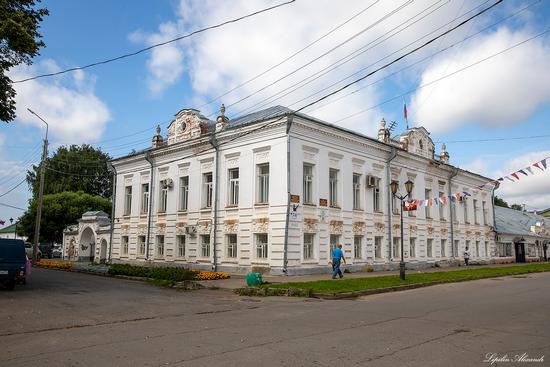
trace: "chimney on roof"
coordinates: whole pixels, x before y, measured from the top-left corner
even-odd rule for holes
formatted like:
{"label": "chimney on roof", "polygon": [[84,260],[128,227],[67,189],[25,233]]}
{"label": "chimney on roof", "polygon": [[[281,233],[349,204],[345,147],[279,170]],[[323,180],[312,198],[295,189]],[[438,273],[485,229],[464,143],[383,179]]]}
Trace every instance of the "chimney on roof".
{"label": "chimney on roof", "polygon": [[447,164],[449,163],[450,156],[446,149],[446,146],[443,142],[441,149],[440,157],[440,161]]}
{"label": "chimney on roof", "polygon": [[156,135],[152,138],[152,146],[153,148],[157,148],[163,146],[164,144],[163,137],[160,135],[161,131],[160,125],[157,125],[156,131]]}
{"label": "chimney on roof", "polygon": [[378,133],[378,140],[385,143],[389,143],[390,133],[389,134],[389,129],[386,128],[386,122],[384,118],[382,118],[380,122],[380,125]]}
{"label": "chimney on roof", "polygon": [[224,129],[225,126],[229,123],[229,119],[225,116],[225,107],[223,103],[220,108],[220,114],[217,118],[216,121],[216,132]]}

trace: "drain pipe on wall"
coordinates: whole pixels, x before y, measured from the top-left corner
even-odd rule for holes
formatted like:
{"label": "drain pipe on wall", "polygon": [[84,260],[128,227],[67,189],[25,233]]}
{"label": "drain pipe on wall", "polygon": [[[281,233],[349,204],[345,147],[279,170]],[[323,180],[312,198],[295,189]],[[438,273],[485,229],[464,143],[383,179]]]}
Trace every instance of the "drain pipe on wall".
{"label": "drain pipe on wall", "polygon": [[[388,228],[387,232],[388,236],[388,261],[391,261],[392,249],[392,213],[391,208],[392,196],[390,184],[391,177],[390,168],[390,163],[397,155],[397,151],[395,147],[391,147],[390,155],[386,163],[387,188],[388,198],[387,202],[388,224]],[[401,237],[401,243],[403,243],[403,239]]]}
{"label": "drain pipe on wall", "polygon": [[455,167],[453,167],[448,179],[448,187],[450,199],[450,203],[449,207],[450,211],[450,236],[452,253],[452,257],[454,260],[454,225],[453,210],[452,189],[452,178],[456,176],[458,173],[458,169]]}
{"label": "drain pipe on wall", "polygon": [[214,204],[213,227],[213,267],[212,265],[213,271],[217,271],[217,230],[218,214],[219,180],[219,144],[214,134],[210,139],[209,142],[215,150],[215,180]]}
{"label": "drain pipe on wall", "polygon": [[116,200],[115,201],[116,196],[117,174],[116,169],[109,161],[107,164],[109,170],[113,172],[113,180],[112,199],[111,222],[111,227],[109,239],[109,250],[108,259],[109,263],[111,261],[112,251],[112,246],[114,227],[115,214]]}
{"label": "drain pipe on wall", "polygon": [[145,159],[150,165],[151,169],[150,173],[149,194],[149,204],[148,213],[147,228],[146,249],[145,260],[149,260],[150,239],[151,227],[153,202],[154,194],[153,196],[154,169],[154,165],[148,150],[145,154]]}
{"label": "drain pipe on wall", "polygon": [[289,134],[293,120],[294,115],[290,114],[287,117],[287,125],[286,129],[287,141],[287,203],[285,223],[284,245],[283,264],[283,273],[287,276],[288,254],[288,248],[289,226],[290,207],[291,203],[290,198],[291,198],[290,183],[290,136]]}

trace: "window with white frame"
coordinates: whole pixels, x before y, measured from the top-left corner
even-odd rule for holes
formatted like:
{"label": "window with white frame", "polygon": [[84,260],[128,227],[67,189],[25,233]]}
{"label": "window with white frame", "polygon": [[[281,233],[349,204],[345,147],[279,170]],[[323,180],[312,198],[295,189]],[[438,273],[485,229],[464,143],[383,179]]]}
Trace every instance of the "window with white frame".
{"label": "window with white frame", "polygon": [[177,248],[177,256],[181,258],[186,256],[186,236],[184,235],[178,235],[176,236]]}
{"label": "window with white frame", "polygon": [[400,252],[400,240],[402,240],[398,237],[393,237],[392,242],[393,240],[393,250],[392,248],[393,254],[393,258],[395,259],[400,258],[401,253]]}
{"label": "window with white frame", "polygon": [[338,178],[339,170],[331,168],[329,170],[329,205],[333,207],[338,207]]}
{"label": "window with white frame", "polygon": [[157,257],[163,257],[164,255],[164,235],[157,235],[156,238],[156,253]]}
{"label": "window with white frame", "polygon": [[475,224],[479,224],[478,217],[477,208],[478,210],[477,205],[478,202],[475,198],[473,201],[474,223]]}
{"label": "window with white frame", "polygon": [[352,180],[353,186],[352,185],[353,194],[353,209],[360,210],[361,208],[361,175],[356,173],[353,173],[353,182]]}
{"label": "window with white frame", "polygon": [[200,237],[201,253],[201,257],[206,258],[210,257],[210,235],[201,235]]}
{"label": "window with white frame", "polygon": [[[425,205],[425,218],[431,218],[431,208],[428,202],[428,205]],[[429,189],[425,189],[425,198],[426,200],[430,200],[431,192],[431,190]]]}
{"label": "window with white frame", "polygon": [[430,258],[433,257],[433,239],[427,239],[426,250],[426,256]]}
{"label": "window with white frame", "polygon": [[466,240],[465,243],[465,249],[467,249],[471,258],[472,255],[472,250],[470,244],[470,240]]}
{"label": "window with white frame", "polygon": [[487,213],[486,202],[484,201],[482,201],[482,213],[483,225],[487,225]]}
{"label": "window with white frame", "polygon": [[303,165],[303,204],[314,204],[313,193],[313,173],[314,165],[305,163]]}
{"label": "window with white frame", "polygon": [[458,257],[459,247],[459,240],[454,240],[453,249],[453,257]]}
{"label": "window with white frame", "polygon": [[228,234],[226,235],[227,253],[227,257],[230,258],[237,258],[237,234]]}
{"label": "window with white frame", "polygon": [[480,253],[479,249],[480,245],[480,241],[476,241],[475,245],[475,249],[476,257],[480,257]]}
{"label": "window with white frame", "polygon": [[446,239],[442,239],[440,240],[441,252],[441,257],[446,257]]}
{"label": "window with white frame", "polygon": [[374,239],[374,245],[375,255],[375,259],[381,259],[382,257],[382,243],[383,237],[377,236],[375,236]]}
{"label": "window with white frame", "polygon": [[141,185],[141,214],[147,214],[149,210],[149,183],[145,183]]}
{"label": "window with white frame", "polygon": [[128,253],[129,244],[129,240],[128,236],[123,236],[122,235],[121,240],[122,255],[127,255]]}
{"label": "window with white frame", "polygon": [[[442,202],[441,200],[440,200],[438,204],[439,208],[439,218],[441,221],[445,220],[445,207]],[[444,193],[443,192],[439,192],[439,198],[441,199],[444,197]]]}
{"label": "window with white frame", "polygon": [[392,193],[392,212],[395,214],[399,214],[400,206],[401,201],[394,195]]}
{"label": "window with white frame", "polygon": [[381,212],[382,203],[381,202],[380,183],[380,179],[378,178],[374,178],[373,197],[373,210],[376,212]]}
{"label": "window with white frame", "polygon": [[137,241],[138,253],[140,255],[144,255],[145,253],[146,244],[145,239],[146,237],[142,235],[141,235],[137,237]]}
{"label": "window with white frame", "polygon": [[167,206],[168,190],[168,186],[164,185],[162,181],[160,181],[160,190],[159,203],[158,212],[161,213],[165,213],[166,211]]}
{"label": "window with white frame", "polygon": [[189,187],[189,176],[184,176],[179,178],[179,198],[178,209],[181,211],[187,211],[188,209]]}
{"label": "window with white frame", "polygon": [[453,220],[453,221],[458,222],[457,212],[456,207],[457,207],[457,203],[453,200],[450,197],[450,204],[452,212]]}
{"label": "window with white frame", "polygon": [[203,176],[203,189],[202,204],[202,208],[211,208],[212,206],[213,192],[213,177],[212,172],[208,172],[210,173],[204,173]]}
{"label": "window with white frame", "polygon": [[362,259],[362,248],[363,236],[357,235],[355,235],[354,238],[354,259]]}
{"label": "window with white frame", "polygon": [[310,233],[304,233],[303,240],[303,259],[306,260],[310,260],[314,258],[314,239],[315,235]]}
{"label": "window with white frame", "polygon": [[132,186],[126,186],[125,189],[125,196],[124,207],[124,211],[123,215],[127,216],[131,214],[132,194]]}
{"label": "window with white frame", "polygon": [[409,257],[412,258],[416,258],[416,237],[415,239],[414,237],[409,239],[410,246],[409,253]]}
{"label": "window with white frame", "polygon": [[261,164],[257,166],[257,204],[267,204],[269,201],[269,184],[270,170],[269,164]]}
{"label": "window with white frame", "polygon": [[267,259],[268,257],[268,235],[266,234],[255,234],[255,238],[256,256],[257,259]]}
{"label": "window with white frame", "polygon": [[489,257],[488,245],[488,241],[485,241],[484,244],[484,251],[485,249],[484,253],[485,257]]}
{"label": "window with white frame", "polygon": [[469,223],[468,212],[468,207],[467,203],[468,203],[466,199],[464,198],[462,202],[463,208],[464,223]]}
{"label": "window with white frame", "polygon": [[239,168],[233,168],[228,170],[228,206],[237,206],[239,203]]}
{"label": "window with white frame", "polygon": [[336,246],[340,244],[340,235],[338,234],[330,234],[329,239],[330,248],[329,255],[331,259],[332,257],[332,249]]}

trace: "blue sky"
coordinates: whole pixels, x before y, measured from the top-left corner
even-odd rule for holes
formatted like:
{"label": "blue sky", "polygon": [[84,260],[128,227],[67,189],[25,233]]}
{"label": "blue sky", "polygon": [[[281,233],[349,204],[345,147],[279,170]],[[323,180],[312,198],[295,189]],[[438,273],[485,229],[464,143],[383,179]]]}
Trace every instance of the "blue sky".
{"label": "blue sky", "polygon": [[[258,79],[202,108],[204,115],[214,114],[222,102],[226,104],[228,116],[234,117],[242,111],[254,111],[258,101],[294,84],[381,37],[380,44],[312,83],[281,99],[274,99],[272,104],[289,105],[375,62],[411,42],[441,26],[441,31],[449,29],[448,22],[462,20],[461,15],[486,2],[465,0],[396,2],[358,1],[346,2],[299,0],[291,4],[270,12],[120,61],[57,77],[18,84],[18,119],[0,129],[0,195],[24,179],[26,169],[39,158],[39,145],[44,133],[43,124],[25,111],[28,106],[50,122],[50,141],[53,149],[62,144],[97,143],[114,157],[148,146],[157,122],[164,128],[178,110],[185,107],[197,107],[264,71],[366,8],[370,8],[300,54]],[[488,142],[454,143],[450,141],[550,135],[550,72],[550,35],[543,36],[462,72],[406,96],[411,125],[427,126],[435,142],[446,142],[453,164],[496,178],[550,155],[550,138]],[[15,79],[86,64],[128,52],[273,5],[277,1],[96,1],[92,2],[58,0],[41,3],[51,11],[40,27],[46,45],[32,67],[17,68],[9,74]],[[356,88],[388,75],[434,53],[441,52],[417,65],[312,112],[314,116],[333,123],[345,116],[378,104],[502,50],[550,28],[550,5],[544,1],[516,1],[504,3],[427,48],[361,83]],[[497,193],[513,202],[524,203],[533,208],[550,207],[549,176],[546,172],[500,189]],[[373,136],[381,118],[399,121],[398,130],[404,128],[402,98],[396,99],[338,124]],[[26,208],[29,194],[25,183],[0,199],[0,203]],[[251,94],[308,61],[312,64],[264,91],[234,105],[241,98]],[[515,16],[444,52],[440,51],[509,15]],[[21,211],[0,205],[0,220],[20,216]],[[395,28],[423,15],[427,16],[405,30],[390,37]],[[323,57],[318,57],[362,30],[360,34]],[[401,9],[383,21],[378,20],[401,5]],[[515,15],[517,11],[531,4],[535,4]]]}

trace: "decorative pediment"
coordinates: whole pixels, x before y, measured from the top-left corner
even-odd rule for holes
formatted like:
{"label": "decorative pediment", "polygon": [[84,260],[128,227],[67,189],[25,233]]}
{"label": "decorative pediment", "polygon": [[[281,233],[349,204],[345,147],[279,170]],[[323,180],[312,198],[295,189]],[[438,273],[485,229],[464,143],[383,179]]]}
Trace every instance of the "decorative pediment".
{"label": "decorative pediment", "polygon": [[175,143],[199,137],[203,134],[207,133],[209,124],[214,123],[211,122],[197,110],[191,109],[182,109],[175,116],[175,121],[174,119],[168,128],[168,145]]}
{"label": "decorative pediment", "polygon": [[435,147],[433,142],[429,135],[431,134],[424,128],[422,127],[415,127],[408,130],[402,137],[406,137],[406,143],[406,148],[409,152],[417,154],[430,159],[434,159],[434,155]]}

